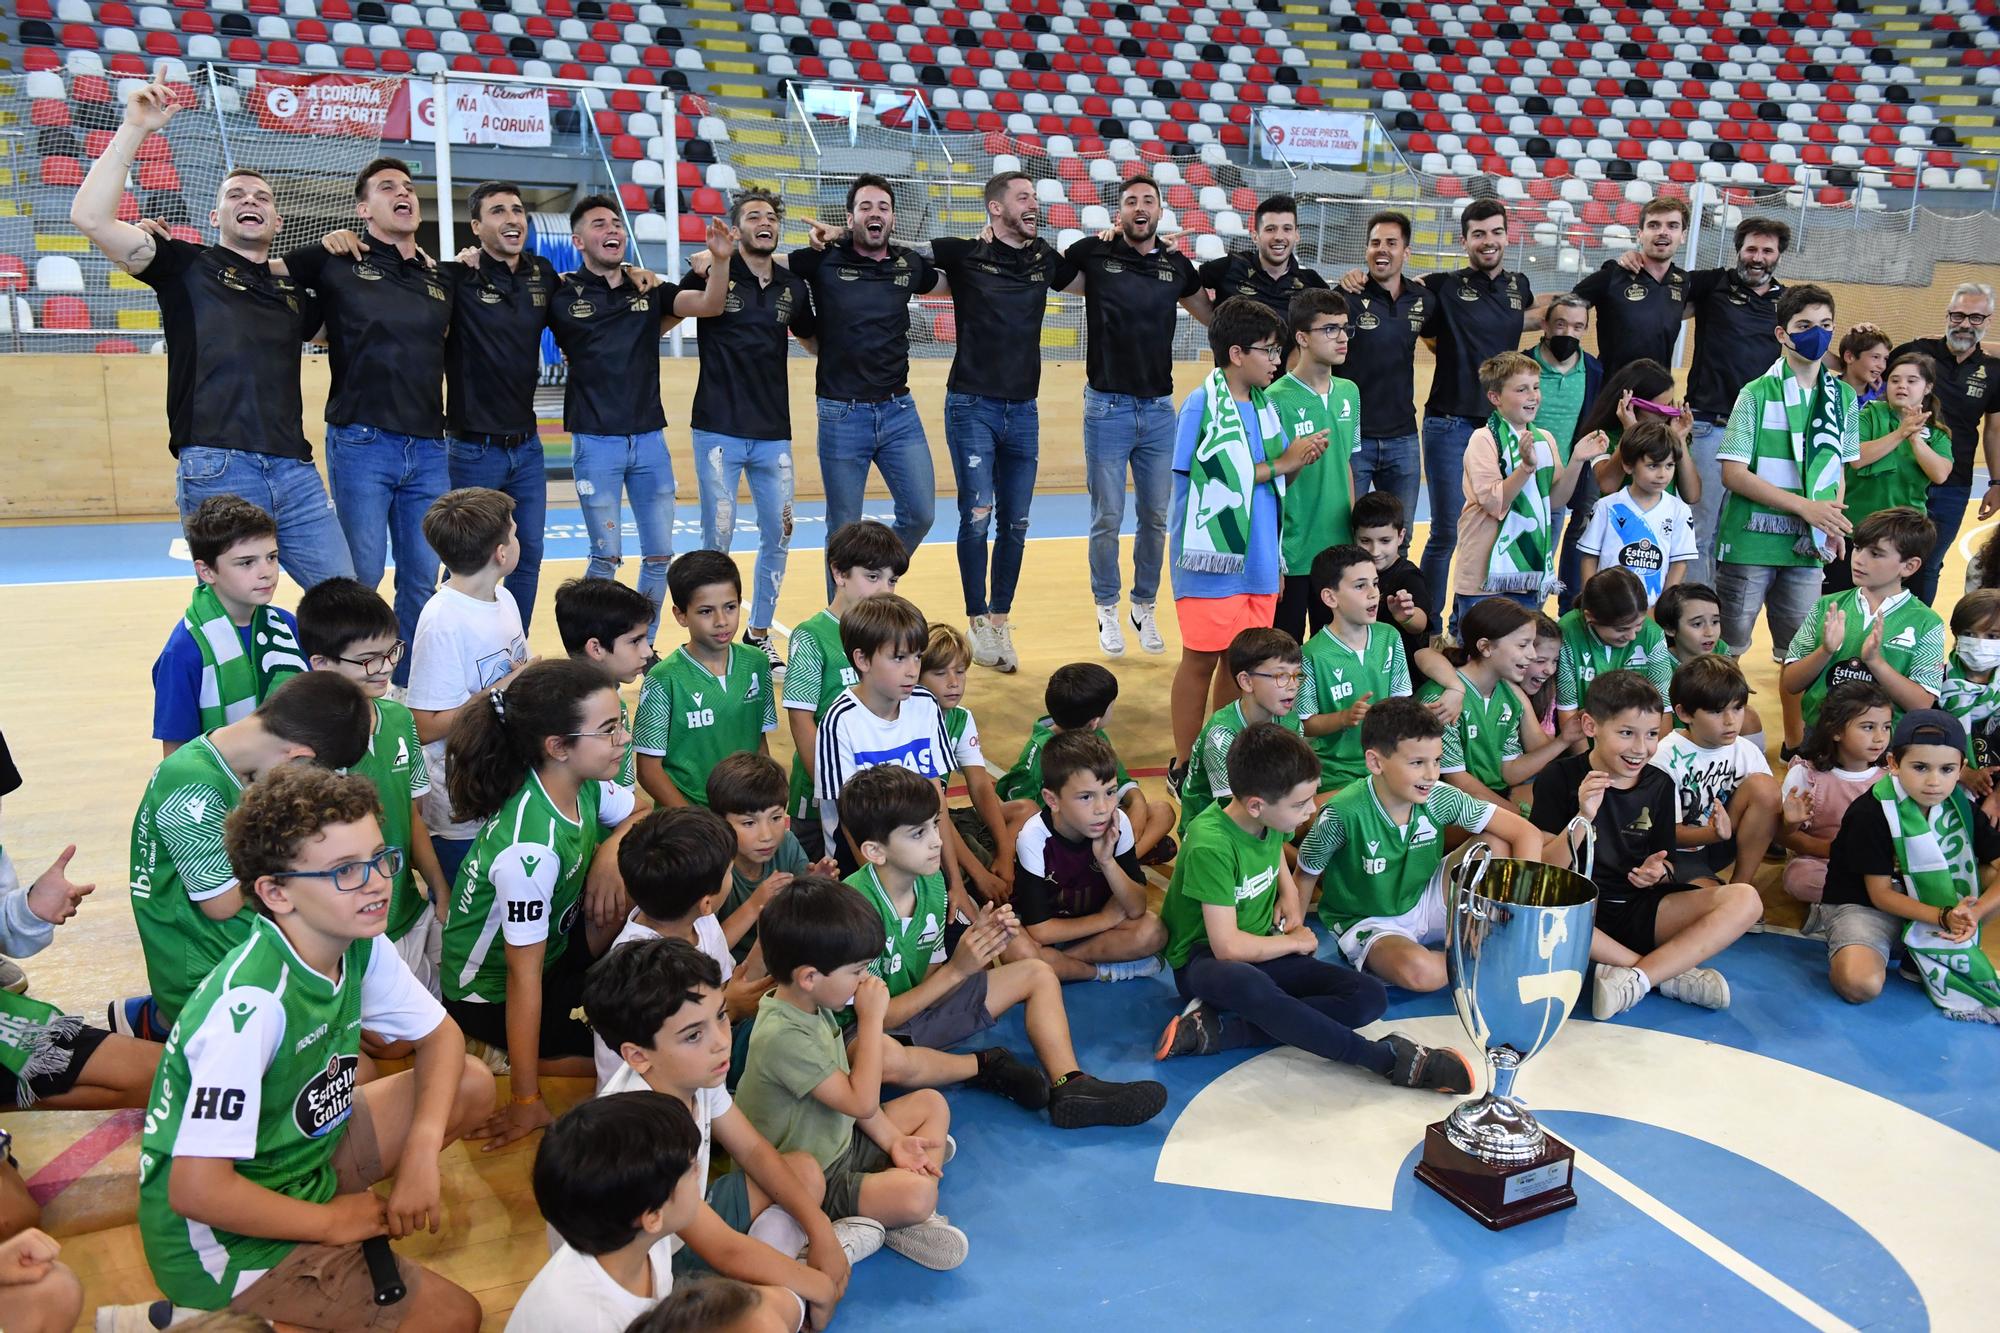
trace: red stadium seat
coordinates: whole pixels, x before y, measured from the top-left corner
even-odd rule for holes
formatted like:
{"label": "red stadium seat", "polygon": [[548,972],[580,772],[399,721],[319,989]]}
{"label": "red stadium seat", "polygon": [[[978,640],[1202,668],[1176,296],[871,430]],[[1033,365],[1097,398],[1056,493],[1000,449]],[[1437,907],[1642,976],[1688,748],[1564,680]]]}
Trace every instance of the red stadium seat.
{"label": "red stadium seat", "polygon": [[53,156],[42,158],[40,172],[43,185],[72,187],[81,186],[85,170],[76,158],[64,156]]}
{"label": "red stadium seat", "polygon": [[96,354],[107,355],[136,354],[139,349],[131,340],[120,338],[100,340],[93,349]]}
{"label": "red stadium seat", "polygon": [[691,212],[705,216],[722,216],[728,212],[728,205],[721,192],[713,188],[704,187],[693,190],[690,201]]}
{"label": "red stadium seat", "polygon": [[684,213],[679,218],[679,231],[680,239],[683,244],[703,244],[706,238],[706,225],[703,219],[692,214]]}
{"label": "red stadium seat", "polygon": [[29,284],[29,276],[25,263],[20,257],[9,254],[0,254],[0,291],[25,291]]}
{"label": "red stadium seat", "polygon": [[90,312],[87,302],[83,298],[75,296],[52,296],[45,299],[42,306],[40,324],[44,329],[67,331],[85,330],[91,327]]}

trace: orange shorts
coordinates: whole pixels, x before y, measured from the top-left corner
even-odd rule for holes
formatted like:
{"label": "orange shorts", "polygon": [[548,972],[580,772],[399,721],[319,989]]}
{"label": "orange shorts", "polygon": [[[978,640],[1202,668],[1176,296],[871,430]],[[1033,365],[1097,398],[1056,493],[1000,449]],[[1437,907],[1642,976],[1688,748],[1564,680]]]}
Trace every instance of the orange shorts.
{"label": "orange shorts", "polygon": [[1248,628],[1267,628],[1273,626],[1278,594],[1239,594],[1220,598],[1176,598],[1174,604],[1184,649],[1212,653],[1226,651],[1237,634]]}

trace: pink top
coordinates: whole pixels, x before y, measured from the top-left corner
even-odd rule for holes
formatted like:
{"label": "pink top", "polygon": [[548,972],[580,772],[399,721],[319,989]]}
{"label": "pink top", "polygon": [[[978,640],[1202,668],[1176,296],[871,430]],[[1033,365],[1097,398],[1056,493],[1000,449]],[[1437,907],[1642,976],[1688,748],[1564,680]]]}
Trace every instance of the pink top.
{"label": "pink top", "polygon": [[1813,805],[1811,818],[1798,830],[1808,836],[1831,841],[1838,832],[1845,813],[1854,800],[1865,794],[1880,777],[1883,770],[1879,767],[1858,771],[1817,769],[1802,758],[1793,758],[1783,788],[1784,794],[1790,795],[1803,790],[1811,794]]}

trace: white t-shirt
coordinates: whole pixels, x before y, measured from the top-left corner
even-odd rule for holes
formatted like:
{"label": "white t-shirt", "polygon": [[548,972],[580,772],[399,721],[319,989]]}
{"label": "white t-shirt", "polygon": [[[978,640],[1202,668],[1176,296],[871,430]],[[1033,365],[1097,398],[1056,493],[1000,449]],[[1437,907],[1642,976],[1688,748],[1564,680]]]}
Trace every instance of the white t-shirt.
{"label": "white t-shirt", "polygon": [[1621,566],[1634,572],[1646,587],[1649,603],[1657,600],[1664,588],[1668,568],[1673,562],[1692,561],[1697,556],[1692,510],[1682,499],[1667,492],[1648,510],[1628,487],[1597,501],[1587,525],[1576,545],[1579,552],[1597,557],[1599,570]]}
{"label": "white t-shirt", "polygon": [[[442,711],[460,707],[477,691],[487,689],[528,659],[528,647],[518,608],[510,591],[500,586],[492,603],[476,600],[446,583],[436,590],[421,611],[410,652],[410,674],[405,703],[411,710]],[[434,836],[458,840],[470,839],[478,830],[478,821],[454,822],[451,817],[444,739],[436,740],[422,747],[433,784],[423,802],[424,821]]]}
{"label": "white t-shirt", "polygon": [[648,1252],[655,1295],[649,1298],[635,1295],[621,1287],[593,1257],[578,1253],[565,1244],[557,1249],[520,1296],[505,1327],[507,1333],[623,1333],[633,1321],[670,1295],[672,1288],[671,1244],[676,1238],[668,1236],[655,1243]]}
{"label": "white t-shirt", "polygon": [[946,781],[955,766],[954,747],[934,695],[919,686],[900,706],[895,719],[883,719],[870,710],[850,688],[830,705],[819,724],[815,792],[830,848],[838,826],[837,798],[846,781],[862,769],[885,763],[896,763],[932,780]]}
{"label": "white t-shirt", "polygon": [[[724,1084],[711,1088],[698,1089],[692,1114],[699,1132],[700,1142],[696,1164],[698,1168],[697,1179],[705,1183],[709,1178],[712,1122],[732,1109],[733,1100]],[[648,1086],[635,1069],[621,1063],[616,1073],[599,1088],[598,1096],[635,1091],[648,1091]],[[684,1244],[677,1234],[665,1238],[673,1250],[678,1250]]]}
{"label": "white t-shirt", "polygon": [[1715,802],[1728,803],[1743,780],[1752,774],[1771,774],[1766,756],[1752,743],[1741,737],[1727,747],[1705,748],[1697,745],[1685,731],[1676,730],[1663,739],[1651,762],[1675,780],[1679,823],[1694,826],[1707,826]]}
{"label": "white t-shirt", "polygon": [[[733,960],[721,924],[712,913],[697,919],[694,926],[699,949],[718,963],[724,984],[728,984],[733,972]],[[599,1036],[593,1033],[593,1058],[599,1095],[609,1090],[608,1084],[617,1073],[630,1070]],[[613,949],[630,942],[659,938],[656,932],[634,919],[629,919],[609,947]],[[706,1150],[706,1131],[704,1125],[704,1163]]]}

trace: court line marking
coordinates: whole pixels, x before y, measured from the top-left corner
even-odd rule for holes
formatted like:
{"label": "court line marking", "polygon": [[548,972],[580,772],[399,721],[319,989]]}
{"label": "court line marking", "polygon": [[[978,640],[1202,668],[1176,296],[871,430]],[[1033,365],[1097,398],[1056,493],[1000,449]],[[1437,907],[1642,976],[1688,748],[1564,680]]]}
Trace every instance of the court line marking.
{"label": "court line marking", "polygon": [[114,1112],[50,1160],[25,1183],[37,1204],[44,1205],[70,1187],[126,1142],[136,1136],[143,1126],[144,1113],[135,1107]]}

